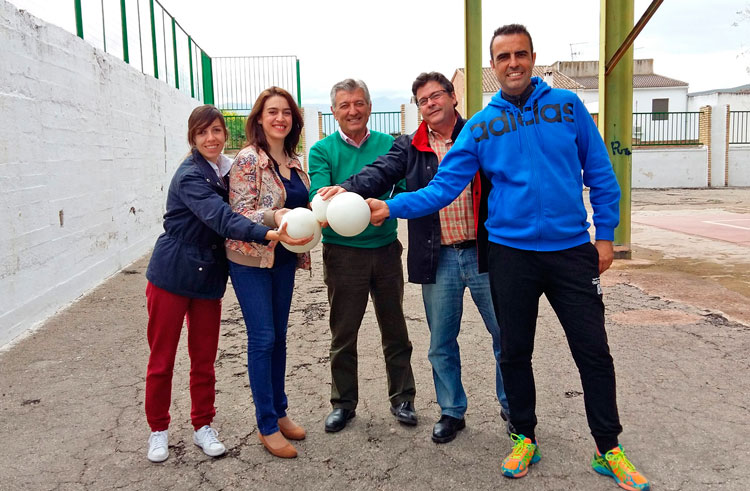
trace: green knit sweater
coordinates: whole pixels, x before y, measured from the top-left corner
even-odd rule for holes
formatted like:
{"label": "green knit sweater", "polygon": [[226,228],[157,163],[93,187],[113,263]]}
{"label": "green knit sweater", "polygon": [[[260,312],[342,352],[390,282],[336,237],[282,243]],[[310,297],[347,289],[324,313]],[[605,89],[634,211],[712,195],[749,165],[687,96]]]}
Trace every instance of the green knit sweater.
{"label": "green knit sweater", "polygon": [[[369,137],[361,147],[357,148],[344,142],[340,134],[336,132],[314,144],[309,153],[310,199],[312,199],[320,188],[341,183],[383,154],[387,153],[390,149],[394,140],[392,136],[375,131],[371,131]],[[391,244],[397,237],[397,220],[386,220],[382,226],[377,227],[370,225],[359,235],[352,237],[344,237],[336,233],[329,226],[323,229],[323,243],[334,244],[364,248],[376,248]],[[389,197],[390,192],[380,197],[381,200]]]}

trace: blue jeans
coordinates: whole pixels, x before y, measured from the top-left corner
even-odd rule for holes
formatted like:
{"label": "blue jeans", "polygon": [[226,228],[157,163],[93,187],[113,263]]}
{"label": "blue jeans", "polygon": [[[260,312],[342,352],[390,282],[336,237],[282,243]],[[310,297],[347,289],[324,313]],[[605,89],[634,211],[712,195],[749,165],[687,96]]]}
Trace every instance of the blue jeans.
{"label": "blue jeans", "polygon": [[458,341],[462,315],[464,291],[468,287],[474,302],[477,307],[492,338],[492,346],[495,360],[496,384],[497,397],[503,409],[507,412],[508,408],[500,367],[500,333],[493,306],[488,273],[478,273],[476,248],[456,249],[446,246],[441,246],[435,284],[422,284],[422,294],[429,328],[431,333],[428,357],[433,369],[433,376],[437,399],[442,414],[456,418],[462,418],[467,408],[467,399],[461,380],[461,365]]}
{"label": "blue jeans", "polygon": [[241,308],[246,325],[248,341],[248,370],[250,385],[255,406],[258,429],[263,436],[279,432],[278,419],[286,416],[287,398],[284,390],[286,358],[286,333],[294,283],[296,262],[292,261],[270,268],[251,267],[237,264],[230,261],[229,266],[233,286]]}

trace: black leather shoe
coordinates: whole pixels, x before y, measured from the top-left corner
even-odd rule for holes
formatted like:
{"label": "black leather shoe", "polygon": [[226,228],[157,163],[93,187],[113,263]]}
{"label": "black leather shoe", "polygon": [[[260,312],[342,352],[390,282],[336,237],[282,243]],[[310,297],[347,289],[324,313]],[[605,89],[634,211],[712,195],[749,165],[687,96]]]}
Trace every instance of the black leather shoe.
{"label": "black leather shoe", "polygon": [[337,432],[341,430],[346,426],[348,421],[355,417],[356,411],[352,409],[334,408],[330,414],[327,417],[325,421],[325,432]]}
{"label": "black leather shoe", "polygon": [[432,440],[436,443],[446,443],[452,441],[456,436],[459,431],[465,428],[465,418],[458,419],[447,415],[442,415],[438,422],[434,426],[432,436]]}
{"label": "black leather shoe", "polygon": [[405,401],[395,406],[391,406],[391,412],[396,418],[399,422],[406,425],[413,426],[417,425],[417,417],[413,402],[409,401]]}

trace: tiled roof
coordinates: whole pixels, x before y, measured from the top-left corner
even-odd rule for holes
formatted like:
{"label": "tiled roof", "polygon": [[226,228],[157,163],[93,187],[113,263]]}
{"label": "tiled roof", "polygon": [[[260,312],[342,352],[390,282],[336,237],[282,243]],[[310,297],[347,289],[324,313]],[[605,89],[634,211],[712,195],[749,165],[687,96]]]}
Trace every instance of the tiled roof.
{"label": "tiled roof", "polygon": [[[683,87],[688,86],[688,83],[667,77],[655,74],[645,74],[641,75],[633,75],[633,88],[646,88],[669,87]],[[598,77],[576,77],[573,79],[586,89],[598,89]]]}
{"label": "tiled roof", "polygon": [[[482,89],[483,93],[494,93],[501,89],[494,72],[491,67],[483,67],[482,72]],[[583,86],[561,72],[552,69],[553,79],[553,87],[557,88],[572,89],[580,89],[584,88]],[[540,65],[534,67],[532,71],[532,75],[537,77],[544,78],[544,73],[551,70],[549,66]],[[464,69],[460,68],[456,70],[463,75]]]}
{"label": "tiled roof", "polygon": [[750,94],[750,84],[745,84],[737,87],[721,89],[715,89],[697,92],[689,93],[688,96],[696,96],[714,94]]}
{"label": "tiled roof", "polygon": [[584,87],[575,80],[559,71],[551,69],[551,66],[535,66],[532,71],[533,75],[543,78],[546,72],[552,72],[553,82],[553,88],[560,88],[572,90],[584,88]]}

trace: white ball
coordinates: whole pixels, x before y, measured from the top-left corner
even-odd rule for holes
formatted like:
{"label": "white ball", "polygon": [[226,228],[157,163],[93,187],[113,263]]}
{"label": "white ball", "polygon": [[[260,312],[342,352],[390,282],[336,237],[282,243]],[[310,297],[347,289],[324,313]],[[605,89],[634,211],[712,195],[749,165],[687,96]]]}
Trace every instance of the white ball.
{"label": "white ball", "polygon": [[306,244],[297,246],[290,245],[283,242],[280,244],[287,249],[292,252],[298,253],[302,253],[307,252],[311,250],[320,242],[321,236],[321,228],[320,224],[316,222],[314,233],[314,237],[311,241]]}
{"label": "white ball", "polygon": [[332,229],[338,234],[342,236],[349,237],[355,236],[361,233],[366,229],[370,222],[370,208],[361,196],[352,192],[345,192],[337,195],[331,199],[327,209],[327,220]]}
{"label": "white ball", "polygon": [[322,196],[320,194],[316,194],[313,199],[311,203],[313,213],[315,217],[318,222],[325,222],[328,205],[330,204],[331,199],[327,200],[323,200]]}
{"label": "white ball", "polygon": [[293,238],[303,238],[308,237],[314,234],[315,229],[317,222],[311,210],[301,207],[289,211],[282,218],[280,226],[286,223],[287,225],[286,231],[289,236]]}

